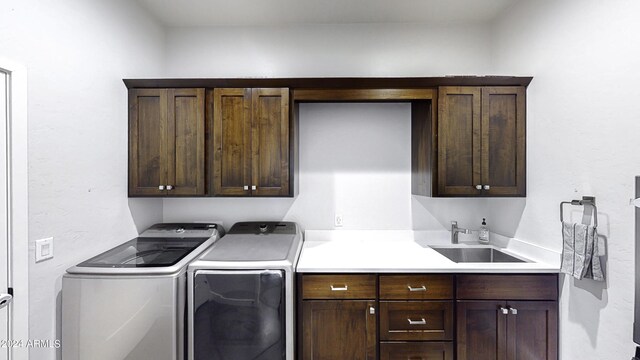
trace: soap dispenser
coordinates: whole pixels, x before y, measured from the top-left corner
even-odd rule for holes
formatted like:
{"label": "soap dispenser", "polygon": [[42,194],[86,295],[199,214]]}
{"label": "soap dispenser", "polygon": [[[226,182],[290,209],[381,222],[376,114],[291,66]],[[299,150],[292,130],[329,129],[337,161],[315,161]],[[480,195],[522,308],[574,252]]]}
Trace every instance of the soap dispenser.
{"label": "soap dispenser", "polygon": [[484,217],[483,219],[482,224],[479,230],[478,235],[478,241],[483,244],[488,244],[489,242],[489,230],[486,223],[486,219]]}

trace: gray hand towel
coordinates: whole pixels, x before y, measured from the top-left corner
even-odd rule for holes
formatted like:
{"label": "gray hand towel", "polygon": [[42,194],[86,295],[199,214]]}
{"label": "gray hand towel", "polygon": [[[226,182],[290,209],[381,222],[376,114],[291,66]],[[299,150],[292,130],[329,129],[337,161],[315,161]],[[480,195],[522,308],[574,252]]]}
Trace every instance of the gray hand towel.
{"label": "gray hand towel", "polygon": [[561,272],[571,275],[576,279],[589,278],[599,281],[604,281],[604,275],[601,266],[599,257],[601,254],[598,247],[598,235],[595,227],[588,225],[562,222],[563,247]]}

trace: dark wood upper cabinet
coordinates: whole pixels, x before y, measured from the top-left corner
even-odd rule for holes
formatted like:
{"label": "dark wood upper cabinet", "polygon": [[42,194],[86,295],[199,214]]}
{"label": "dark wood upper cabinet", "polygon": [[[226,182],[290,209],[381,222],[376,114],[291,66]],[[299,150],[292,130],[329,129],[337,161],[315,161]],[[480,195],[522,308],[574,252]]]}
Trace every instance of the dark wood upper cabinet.
{"label": "dark wood upper cabinet", "polygon": [[209,164],[211,171],[210,189],[213,196],[290,196],[290,190],[289,89],[238,89],[218,88],[208,93],[208,103],[212,105],[209,109],[212,114],[210,121],[211,153]]}
{"label": "dark wood upper cabinet", "polygon": [[212,194],[223,196],[247,196],[251,194],[249,188],[251,177],[251,89],[215,89],[209,92],[210,96],[209,103],[213,102],[213,127],[211,133],[213,140],[213,155],[211,165],[213,171],[211,183],[212,187]]}
{"label": "dark wood upper cabinet", "polygon": [[289,195],[289,89],[252,89],[252,184],[256,189],[251,191],[253,196],[282,196]]}
{"label": "dark wood upper cabinet", "polygon": [[204,163],[204,89],[130,89],[129,94],[129,196],[192,196],[205,195]]}
{"label": "dark wood upper cabinet", "polygon": [[489,196],[526,196],[526,174],[525,153],[526,149],[525,98],[525,89],[521,87],[483,87],[482,92],[482,152],[481,156],[482,172],[481,184],[490,188],[482,190]]}
{"label": "dark wood upper cabinet", "polygon": [[437,189],[436,196],[526,196],[525,133],[525,87],[440,87],[439,92]]}
{"label": "dark wood upper cabinet", "polygon": [[165,184],[167,168],[165,160],[166,132],[163,125],[167,123],[167,91],[160,89],[131,89],[129,93],[129,196],[162,195],[164,190],[159,190],[159,186]]}
{"label": "dark wood upper cabinet", "polygon": [[205,168],[204,156],[205,136],[204,107],[205,94],[204,89],[168,89],[168,105],[168,129],[169,133],[167,137],[168,143],[168,184],[172,185],[173,189],[168,191],[168,195],[187,195],[192,196],[205,194],[205,178],[204,174]]}
{"label": "dark wood upper cabinet", "polygon": [[411,103],[411,192],[416,195],[450,197],[526,197],[526,109],[525,90],[532,78],[500,77],[431,78],[257,79],[169,79],[125,80],[129,90],[129,196],[171,196],[290,197],[295,195],[298,166],[298,108],[302,102],[385,101],[405,101]]}

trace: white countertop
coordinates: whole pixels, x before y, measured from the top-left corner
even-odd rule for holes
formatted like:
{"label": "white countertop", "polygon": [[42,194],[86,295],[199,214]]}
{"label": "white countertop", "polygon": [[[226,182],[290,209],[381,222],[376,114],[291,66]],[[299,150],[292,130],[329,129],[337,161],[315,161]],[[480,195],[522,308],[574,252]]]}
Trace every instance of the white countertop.
{"label": "white countertop", "polygon": [[[375,230],[306,230],[304,236],[305,240],[296,270],[305,273],[361,273],[365,272],[390,273],[558,273],[560,265],[560,253],[521,241],[491,233],[491,245],[508,254],[528,261],[526,262],[502,263],[455,263],[434,250],[429,246],[451,246],[448,231]],[[469,247],[480,246],[476,241],[468,240],[461,234],[459,247]]]}

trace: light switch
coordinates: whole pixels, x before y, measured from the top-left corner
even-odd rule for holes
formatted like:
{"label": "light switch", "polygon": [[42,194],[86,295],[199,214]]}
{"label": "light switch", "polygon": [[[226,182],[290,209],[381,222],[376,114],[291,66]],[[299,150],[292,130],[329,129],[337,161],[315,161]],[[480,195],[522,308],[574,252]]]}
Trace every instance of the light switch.
{"label": "light switch", "polygon": [[53,258],[53,237],[43,239],[35,241],[35,258],[36,262],[40,262],[49,259]]}

